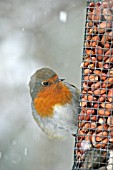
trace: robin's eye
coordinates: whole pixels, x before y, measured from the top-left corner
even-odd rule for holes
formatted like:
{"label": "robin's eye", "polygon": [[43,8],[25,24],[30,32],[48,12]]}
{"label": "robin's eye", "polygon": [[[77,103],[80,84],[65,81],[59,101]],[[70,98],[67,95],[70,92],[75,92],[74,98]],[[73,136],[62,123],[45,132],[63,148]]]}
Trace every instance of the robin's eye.
{"label": "robin's eye", "polygon": [[42,83],[43,86],[48,86],[49,84],[49,82],[45,81],[43,82]]}

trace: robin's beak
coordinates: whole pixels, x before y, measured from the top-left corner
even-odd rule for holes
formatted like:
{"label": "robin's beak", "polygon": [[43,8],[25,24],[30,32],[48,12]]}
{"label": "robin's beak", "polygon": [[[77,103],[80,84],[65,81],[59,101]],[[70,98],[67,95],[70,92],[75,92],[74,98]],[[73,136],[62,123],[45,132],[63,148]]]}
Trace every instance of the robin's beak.
{"label": "robin's beak", "polygon": [[59,77],[55,82],[55,83],[66,80],[64,79],[59,79]]}
{"label": "robin's beak", "polygon": [[66,79],[57,79],[60,81],[64,81]]}

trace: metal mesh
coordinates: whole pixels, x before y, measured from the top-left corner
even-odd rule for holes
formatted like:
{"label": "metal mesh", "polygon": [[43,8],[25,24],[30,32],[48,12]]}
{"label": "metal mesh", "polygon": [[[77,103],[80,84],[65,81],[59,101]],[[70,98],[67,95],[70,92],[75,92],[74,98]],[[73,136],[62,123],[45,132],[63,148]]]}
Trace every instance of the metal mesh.
{"label": "metal mesh", "polygon": [[86,15],[85,32],[84,41],[83,56],[83,60],[81,65],[82,69],[82,81],[81,85],[80,108],[79,106],[80,112],[78,116],[78,131],[75,140],[74,157],[74,161],[73,170],[87,170],[102,169],[113,170],[113,0],[108,0],[100,1],[93,0],[95,1],[87,1]]}

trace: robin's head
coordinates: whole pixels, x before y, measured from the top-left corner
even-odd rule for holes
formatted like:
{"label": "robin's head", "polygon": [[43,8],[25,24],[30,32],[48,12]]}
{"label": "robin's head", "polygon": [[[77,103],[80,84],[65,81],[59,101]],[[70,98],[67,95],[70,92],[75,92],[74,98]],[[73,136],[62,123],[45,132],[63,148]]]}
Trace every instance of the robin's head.
{"label": "robin's head", "polygon": [[31,78],[29,83],[30,89],[30,93],[32,98],[34,99],[36,97],[37,93],[44,89],[45,88],[52,85],[54,83],[56,83],[64,79],[59,79],[57,74],[52,70],[48,68],[43,68],[38,70],[31,76]]}

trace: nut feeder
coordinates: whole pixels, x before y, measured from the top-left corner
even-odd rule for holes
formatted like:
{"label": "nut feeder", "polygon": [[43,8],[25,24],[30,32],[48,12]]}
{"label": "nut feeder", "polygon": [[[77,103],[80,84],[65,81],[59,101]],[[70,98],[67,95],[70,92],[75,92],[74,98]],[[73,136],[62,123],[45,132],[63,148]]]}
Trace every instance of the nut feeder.
{"label": "nut feeder", "polygon": [[86,15],[85,31],[83,53],[83,60],[81,65],[82,69],[81,91],[80,100],[80,105],[79,107],[80,111],[78,117],[78,130],[77,134],[75,138],[74,159],[74,164],[72,170],[92,170],[96,169],[103,170],[113,170],[113,0],[95,0],[91,1],[87,0]]}

